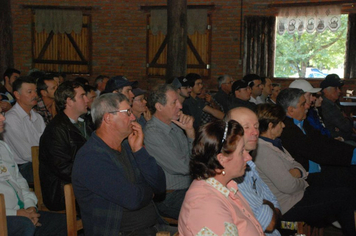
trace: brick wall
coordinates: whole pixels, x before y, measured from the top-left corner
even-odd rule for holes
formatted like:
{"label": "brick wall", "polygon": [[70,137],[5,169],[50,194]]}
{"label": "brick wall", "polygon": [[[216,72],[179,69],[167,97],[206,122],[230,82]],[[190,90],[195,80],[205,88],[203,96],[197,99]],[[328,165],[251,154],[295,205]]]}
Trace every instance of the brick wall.
{"label": "brick wall", "polygon": [[[151,79],[149,82],[145,77],[146,69],[146,13],[140,10],[140,6],[147,5],[166,5],[166,0],[140,0],[103,1],[93,0],[45,0],[12,0],[14,48],[15,67],[26,73],[31,67],[31,9],[22,9],[21,4],[34,5],[71,6],[90,6],[95,8],[90,11],[92,18],[92,51],[93,71],[89,78],[94,79],[98,74],[117,75],[125,75],[131,80],[140,80],[140,87],[147,88],[153,84],[164,82],[160,80]],[[194,1],[188,1],[189,5],[215,4],[215,8],[212,13],[212,52],[211,78],[206,81],[209,88],[216,88],[216,79],[218,75],[229,74],[238,79],[242,77],[242,65],[238,65],[242,54],[240,50],[241,40],[240,34],[241,20],[241,1],[236,0]],[[286,1],[260,0],[243,0],[243,15],[272,15],[276,12],[267,7],[269,3],[280,3]],[[293,2],[311,2],[305,1],[291,1]]]}

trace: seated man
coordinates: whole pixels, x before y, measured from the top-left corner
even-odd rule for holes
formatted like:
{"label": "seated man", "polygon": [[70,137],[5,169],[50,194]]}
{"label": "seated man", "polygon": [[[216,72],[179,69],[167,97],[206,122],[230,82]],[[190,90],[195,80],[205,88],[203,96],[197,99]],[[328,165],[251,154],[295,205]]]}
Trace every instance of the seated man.
{"label": "seated man", "polygon": [[120,93],[124,95],[128,98],[130,105],[132,105],[132,100],[133,102],[134,95],[132,91],[133,87],[137,87],[138,83],[137,81],[130,82],[126,77],[122,76],[114,76],[108,80],[106,84],[105,89],[101,94],[108,93]]}
{"label": "seated man", "polygon": [[[279,236],[281,235],[277,229],[275,229],[279,222],[279,219],[281,215],[280,206],[277,199],[260,177],[256,169],[255,163],[252,160],[247,162],[249,168],[246,168],[246,172],[245,176],[235,180],[237,181],[239,190],[248,202],[256,218],[265,232],[267,236]],[[236,108],[229,111],[225,119],[227,121],[232,119],[240,123],[244,129],[245,145],[245,149],[248,151],[252,151],[256,150],[259,133],[259,123],[256,114],[248,108],[240,107],[241,108]]]}
{"label": "seated man", "polygon": [[[34,193],[30,191],[26,181],[19,172],[19,170],[15,162],[13,153],[5,142],[0,141],[0,150],[1,162],[0,166],[1,170],[0,179],[0,193],[4,194],[5,198],[8,234],[10,236],[22,236],[43,235],[67,235],[65,214],[59,214],[47,212],[37,212],[36,207],[37,199]],[[5,118],[2,114],[0,109],[0,133],[4,133],[4,124]]]}
{"label": "seated man", "polygon": [[37,92],[38,96],[39,96],[37,105],[35,108],[38,113],[42,116],[46,125],[51,121],[56,114],[56,111],[54,98],[54,94],[58,86],[58,84],[54,79],[55,75],[48,75],[50,76],[45,76],[38,79],[37,82]]}
{"label": "seated man", "polygon": [[328,137],[322,134],[311,126],[307,120],[305,120],[307,112],[307,107],[303,89],[289,88],[281,91],[277,98],[277,103],[282,106],[286,113],[286,117],[284,121],[285,127],[281,137],[284,146],[298,163],[299,162],[309,173],[308,180],[309,184],[324,186],[349,187],[356,190],[356,170],[354,165],[356,164],[356,151],[353,146],[347,144]]}
{"label": "seated man", "polygon": [[13,68],[8,68],[4,73],[3,82],[3,86],[0,87],[0,93],[1,97],[0,106],[4,112],[10,110],[12,106],[16,103],[15,97],[13,94],[13,89],[12,85],[15,80],[20,77],[20,71],[17,70]]}
{"label": "seated man", "polygon": [[267,102],[267,98],[269,98],[272,93],[272,82],[270,78],[266,77],[261,77],[261,82],[263,87],[262,92],[262,93],[256,100],[260,102],[257,104],[265,103]]}
{"label": "seated man", "polygon": [[56,211],[65,209],[64,189],[64,185],[71,182],[72,169],[75,156],[80,147],[82,147],[92,133],[86,122],[80,116],[87,112],[87,104],[88,100],[82,84],[78,82],[66,81],[59,86],[55,93],[55,100],[58,113],[47,126],[40,140],[39,151],[39,170],[44,204],[48,209]]}
{"label": "seated man", "polygon": [[191,155],[192,143],[195,137],[195,132],[193,126],[193,118],[182,113],[181,110],[182,106],[178,99],[178,94],[174,88],[170,85],[165,84],[157,87],[151,93],[148,98],[148,107],[153,115],[152,119],[148,121],[144,130],[145,136],[144,142],[148,152],[155,158],[157,162],[164,170],[166,177],[167,192],[164,200],[157,203],[158,210],[162,215],[177,219],[187,190],[190,185],[191,181],[189,173],[189,163]]}
{"label": "seated man", "polygon": [[251,88],[248,84],[247,82],[242,79],[243,80],[238,80],[233,83],[232,87],[232,91],[233,97],[231,101],[229,109],[232,109],[238,107],[244,107],[254,110],[256,106],[256,104],[249,101],[251,94]]}
{"label": "seated man", "polygon": [[192,116],[194,118],[194,122],[193,125],[195,129],[198,129],[201,124],[203,111],[204,112],[209,113],[209,114],[218,119],[223,119],[224,115],[225,114],[221,111],[210,106],[206,104],[204,100],[198,97],[202,92],[203,87],[202,80],[200,75],[193,73],[191,73],[186,76],[190,86],[192,87],[191,93],[189,98],[186,98],[183,104],[183,112],[188,115]]}
{"label": "seated man", "polygon": [[20,172],[29,183],[33,182],[32,158],[31,151],[31,146],[38,146],[40,138],[45,128],[45,124],[41,115],[34,111],[33,107],[37,104],[36,84],[33,78],[27,76],[18,78],[13,84],[13,91],[17,102],[6,114],[7,119],[5,123],[7,128],[4,137],[5,142],[9,145],[14,152],[14,158],[19,167]]}
{"label": "seated man", "polygon": [[93,102],[96,98],[98,96],[96,92],[94,87],[89,85],[85,85],[84,88],[88,100],[87,107],[87,113],[82,115],[81,117],[86,121],[91,130],[95,131],[95,126],[92,120],[91,115],[91,106]]}
{"label": "seated man", "polygon": [[146,90],[143,90],[139,88],[136,88],[132,90],[132,91],[135,97],[134,98],[132,104],[132,113],[133,113],[137,121],[141,126],[143,130],[148,120],[150,120],[152,117],[150,111],[148,110],[147,103],[145,96],[147,92]]}
{"label": "seated man", "polygon": [[264,87],[261,80],[261,77],[255,74],[248,74],[243,77],[243,80],[248,83],[248,85],[251,89],[251,95],[249,101],[257,105],[258,104],[263,103],[263,102],[259,97],[262,93],[263,87]]}
{"label": "seated man", "polygon": [[123,94],[103,94],[94,101],[91,112],[97,130],[83,147],[79,151],[74,162],[72,177],[75,195],[80,208],[84,229],[86,236],[95,235],[156,235],[157,231],[162,229],[158,222],[159,217],[152,200],[154,196],[165,191],[165,177],[162,168],[158,166],[154,158],[149,155],[143,145],[143,133],[140,125],[136,122],[127,99]]}
{"label": "seated man", "polygon": [[337,74],[330,74],[321,82],[320,87],[322,88],[323,98],[321,109],[321,114],[323,118],[326,127],[330,132],[332,137],[337,137],[341,136],[345,141],[354,141],[350,144],[356,145],[356,143],[354,143],[355,139],[353,136],[354,131],[353,122],[352,118],[346,116],[338,105],[337,102],[341,93],[341,88],[344,84]]}
{"label": "seated man", "polygon": [[185,99],[189,98],[191,93],[192,89],[188,80],[185,76],[182,76],[175,78],[171,84],[174,88],[176,88],[179,95],[179,99],[178,100],[182,105],[185,100]]}
{"label": "seated man", "polygon": [[228,112],[229,108],[229,103],[231,99],[232,83],[233,85],[234,81],[233,78],[229,75],[222,75],[224,76],[219,76],[217,80],[218,80],[219,89],[217,93],[215,94],[214,98],[223,108],[223,112],[226,113]]}
{"label": "seated man", "polygon": [[94,82],[96,88],[95,93],[96,91],[97,96],[100,96],[100,93],[105,90],[106,83],[107,83],[110,78],[109,76],[104,75],[100,75],[98,76],[97,76]]}

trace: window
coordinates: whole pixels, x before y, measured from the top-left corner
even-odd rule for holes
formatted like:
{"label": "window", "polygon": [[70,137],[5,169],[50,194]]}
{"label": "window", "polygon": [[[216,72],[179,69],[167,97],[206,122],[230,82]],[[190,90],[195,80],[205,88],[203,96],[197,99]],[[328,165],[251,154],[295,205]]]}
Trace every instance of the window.
{"label": "window", "polygon": [[71,74],[90,74],[91,70],[91,46],[90,42],[91,32],[90,26],[91,16],[87,14],[83,14],[83,20],[81,32],[77,34],[73,30],[70,34],[64,33],[53,33],[53,31],[48,33],[44,30],[38,33],[35,29],[35,22],[36,16],[34,13],[32,23],[33,40],[32,47],[32,66],[42,71],[49,72],[63,72]]}
{"label": "window", "polygon": [[339,75],[342,79],[344,76],[344,67],[346,44],[348,17],[348,15],[341,15],[340,19],[341,24],[337,31],[332,32],[328,29],[322,32],[307,33],[299,34],[296,32],[292,34],[286,33],[281,35],[276,32],[276,40],[274,77],[305,78],[324,78],[328,74],[334,73]]}

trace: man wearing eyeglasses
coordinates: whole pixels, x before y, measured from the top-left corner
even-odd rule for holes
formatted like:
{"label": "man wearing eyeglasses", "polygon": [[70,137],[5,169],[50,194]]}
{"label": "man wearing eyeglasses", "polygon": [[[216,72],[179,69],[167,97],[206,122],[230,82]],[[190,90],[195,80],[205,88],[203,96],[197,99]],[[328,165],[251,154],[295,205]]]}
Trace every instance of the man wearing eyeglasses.
{"label": "man wearing eyeglasses", "polygon": [[156,235],[158,230],[171,230],[158,223],[159,218],[153,202],[153,197],[165,191],[165,176],[162,168],[158,166],[154,158],[148,154],[143,144],[143,134],[141,126],[135,121],[136,119],[131,110],[128,99],[122,94],[111,94],[100,95],[92,104],[91,114],[97,129],[85,145],[77,153],[72,172],[73,188],[81,211],[81,215],[86,236],[97,235]]}
{"label": "man wearing eyeglasses", "polygon": [[231,101],[232,97],[231,98],[232,85],[234,82],[233,78],[229,75],[222,75],[224,76],[219,76],[217,80],[218,80],[219,89],[217,93],[215,94],[214,98],[223,108],[223,110],[225,114],[228,112],[229,108],[229,102]]}
{"label": "man wearing eyeglasses", "polygon": [[56,211],[65,209],[64,194],[63,188],[66,183],[71,183],[71,173],[75,156],[80,147],[82,147],[90,136],[92,132],[88,125],[80,116],[87,112],[88,99],[82,84],[74,81],[65,81],[57,89],[55,93],[55,101],[58,113],[50,122],[47,126],[40,140],[39,168],[43,199],[44,203],[48,209]]}

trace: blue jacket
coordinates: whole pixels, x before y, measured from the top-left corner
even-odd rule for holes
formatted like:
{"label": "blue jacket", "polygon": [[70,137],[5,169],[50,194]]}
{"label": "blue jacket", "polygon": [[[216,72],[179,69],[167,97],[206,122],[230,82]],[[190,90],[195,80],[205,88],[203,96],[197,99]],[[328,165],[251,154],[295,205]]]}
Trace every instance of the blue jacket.
{"label": "blue jacket", "polygon": [[126,151],[126,156],[130,162],[135,178],[134,184],[125,177],[126,172],[118,157],[118,152],[112,149],[101,139],[94,132],[91,137],[83,147],[77,153],[72,172],[72,180],[75,196],[80,207],[83,224],[86,235],[119,235],[123,208],[134,211],[146,206],[152,201],[153,196],[166,191],[166,184],[165,175],[162,169],[156,163],[155,159],[149,155],[145,148],[133,153],[127,141],[122,142],[122,153]]}

